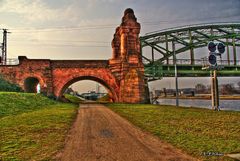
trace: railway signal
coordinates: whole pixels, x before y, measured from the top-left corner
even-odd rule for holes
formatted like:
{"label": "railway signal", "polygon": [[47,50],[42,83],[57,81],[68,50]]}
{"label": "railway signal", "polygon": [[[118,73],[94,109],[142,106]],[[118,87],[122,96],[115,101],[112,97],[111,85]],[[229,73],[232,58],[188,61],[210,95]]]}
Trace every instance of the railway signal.
{"label": "railway signal", "polygon": [[213,66],[217,69],[219,68],[217,62],[217,56],[218,56],[222,57],[221,56],[225,51],[225,46],[224,44],[220,42],[221,43],[215,43],[211,41],[211,42],[208,43],[208,48],[209,52],[208,61],[211,66],[212,69],[213,67]]}
{"label": "railway signal", "polygon": [[217,64],[217,56],[221,56],[225,51],[225,46],[224,44],[220,42],[221,43],[215,43],[211,41],[211,42],[208,43],[208,48],[209,52],[208,61],[210,65],[208,68],[211,72],[211,80],[212,84],[211,88],[212,100],[212,108],[215,110],[220,110],[219,103],[219,94],[218,87],[217,70],[219,70],[223,68],[223,67]]}

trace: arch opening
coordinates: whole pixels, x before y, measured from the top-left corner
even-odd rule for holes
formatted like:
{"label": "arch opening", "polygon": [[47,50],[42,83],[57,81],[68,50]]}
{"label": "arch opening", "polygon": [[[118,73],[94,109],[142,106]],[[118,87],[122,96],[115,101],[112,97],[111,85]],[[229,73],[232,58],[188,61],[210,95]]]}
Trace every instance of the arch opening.
{"label": "arch opening", "polygon": [[[98,77],[88,76],[82,76],[80,77],[74,78],[66,83],[62,88],[60,92],[59,99],[64,98],[63,96],[65,91],[74,84],[78,82],[85,81],[91,81],[95,82],[95,86],[89,86],[89,88],[87,87],[88,89],[86,93],[85,91],[86,100],[88,99],[92,100],[96,100],[97,99],[99,95],[102,96],[104,96],[104,94],[108,94],[109,100],[110,102],[114,102],[118,100],[116,93],[106,82],[101,79],[97,78]],[[104,87],[104,90],[102,89],[103,92],[101,92],[97,91],[97,83],[101,85],[100,87],[101,89],[101,86]],[[91,95],[90,97],[88,96]],[[78,94],[80,94],[79,92]],[[98,96],[96,96],[97,94]]]}
{"label": "arch opening", "polygon": [[27,77],[29,78],[25,79],[24,84],[24,91],[28,93],[40,93],[40,83],[38,79],[34,77]]}

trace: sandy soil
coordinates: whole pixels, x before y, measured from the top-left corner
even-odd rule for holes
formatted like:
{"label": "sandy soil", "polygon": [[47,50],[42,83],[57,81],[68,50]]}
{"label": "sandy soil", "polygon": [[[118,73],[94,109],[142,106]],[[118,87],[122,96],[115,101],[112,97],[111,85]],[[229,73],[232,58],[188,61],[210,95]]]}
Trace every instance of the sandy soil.
{"label": "sandy soil", "polygon": [[58,157],[63,161],[160,161],[164,160],[173,161],[188,161],[196,160],[170,145],[147,133],[143,132],[139,129],[131,124],[127,121],[104,106],[97,104],[81,104],[79,109],[77,118],[74,124],[66,141],[65,147],[62,153]]}

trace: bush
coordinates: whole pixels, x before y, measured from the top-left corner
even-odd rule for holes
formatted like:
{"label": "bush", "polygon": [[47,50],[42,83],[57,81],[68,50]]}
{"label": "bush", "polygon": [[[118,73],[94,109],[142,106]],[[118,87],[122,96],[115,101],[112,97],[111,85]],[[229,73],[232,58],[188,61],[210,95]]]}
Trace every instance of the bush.
{"label": "bush", "polygon": [[16,92],[23,92],[23,90],[18,85],[11,83],[7,81],[3,78],[2,77],[1,75],[0,78],[0,91]]}

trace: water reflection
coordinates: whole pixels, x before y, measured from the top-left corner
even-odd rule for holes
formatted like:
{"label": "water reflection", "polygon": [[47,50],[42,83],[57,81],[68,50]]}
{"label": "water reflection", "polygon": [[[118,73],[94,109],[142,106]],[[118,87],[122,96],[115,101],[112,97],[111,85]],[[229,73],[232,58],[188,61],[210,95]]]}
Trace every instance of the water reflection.
{"label": "water reflection", "polygon": [[[199,107],[204,108],[211,109],[211,100],[207,100],[193,99],[179,99],[179,104],[180,106],[193,107]],[[220,100],[220,106],[221,110],[229,110],[240,111],[240,100]],[[176,104],[176,100],[174,99],[158,99],[159,104],[174,105]]]}

